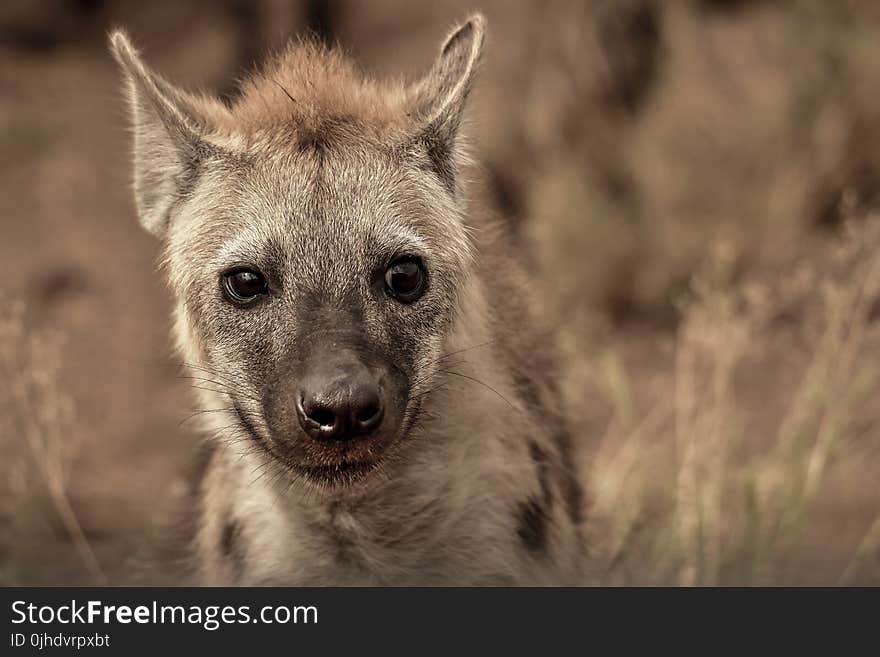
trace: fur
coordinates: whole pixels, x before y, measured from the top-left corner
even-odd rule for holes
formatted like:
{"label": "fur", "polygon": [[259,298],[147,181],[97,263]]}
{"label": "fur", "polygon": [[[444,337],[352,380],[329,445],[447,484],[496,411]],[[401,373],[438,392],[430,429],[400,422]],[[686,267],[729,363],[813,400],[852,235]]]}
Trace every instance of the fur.
{"label": "fur", "polygon": [[[111,47],[127,78],[134,127],[135,197],[142,225],[164,241],[165,266],[175,298],[175,332],[180,353],[197,384],[211,447],[195,481],[187,564],[194,582],[206,584],[378,585],[433,584],[576,584],[585,550],[581,537],[582,495],[548,348],[531,328],[528,286],[502,229],[467,209],[463,191],[461,119],[482,51],[485,21],[475,15],[446,39],[433,69],[416,84],[380,83],[364,76],[340,53],[309,42],[294,43],[245,83],[232,106],[181,92],[147,69],[123,32],[111,34]],[[289,390],[311,358],[328,357],[341,348],[354,350],[366,363],[395,373],[403,409],[398,428],[382,443],[364,443],[365,455],[382,449],[373,471],[324,482],[299,474],[298,463],[333,468],[331,456],[291,428]],[[410,306],[391,302],[370,281],[400,253],[418,253],[431,281],[423,297]],[[222,271],[245,262],[265,272],[272,294],[252,309],[234,308],[222,298],[217,281]]]}

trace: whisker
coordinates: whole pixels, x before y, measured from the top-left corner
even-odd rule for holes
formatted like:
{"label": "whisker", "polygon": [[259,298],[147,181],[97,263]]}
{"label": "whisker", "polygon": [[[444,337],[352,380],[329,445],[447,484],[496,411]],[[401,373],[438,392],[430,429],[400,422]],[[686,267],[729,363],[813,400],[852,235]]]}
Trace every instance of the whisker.
{"label": "whisker", "polygon": [[522,411],[513,404],[503,395],[497,390],[486,383],[476,378],[457,372],[449,370],[438,370],[442,373],[461,377],[480,385],[491,391],[506,403],[513,409],[518,412]]}
{"label": "whisker", "polygon": [[[260,400],[245,389],[241,387],[233,386],[224,382],[208,378],[182,375],[177,378],[190,380],[212,385],[218,386],[219,390],[211,390],[219,393],[232,391],[243,397],[259,402]],[[194,383],[191,387],[199,389]],[[200,388],[210,390],[209,388]]]}
{"label": "whisker", "polygon": [[435,364],[446,359],[450,357],[476,349],[484,347],[491,345],[496,342],[497,342],[497,338],[475,345],[448,353],[433,361],[429,364]]}

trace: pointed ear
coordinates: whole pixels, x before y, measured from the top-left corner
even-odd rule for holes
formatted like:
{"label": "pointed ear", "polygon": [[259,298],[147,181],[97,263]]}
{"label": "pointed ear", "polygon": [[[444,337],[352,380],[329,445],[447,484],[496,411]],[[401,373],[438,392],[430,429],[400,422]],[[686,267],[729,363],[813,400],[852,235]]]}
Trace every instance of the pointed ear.
{"label": "pointed ear", "polygon": [[475,72],[481,55],[485,30],[485,21],[481,14],[476,14],[452,33],[444,43],[438,58],[429,74],[415,87],[416,112],[419,122],[418,139],[430,158],[431,164],[450,191],[455,192],[456,186],[457,162],[462,158],[456,144],[466,100],[472,86]]}
{"label": "pointed ear", "polygon": [[135,199],[141,224],[154,235],[161,236],[166,230],[170,213],[176,201],[194,178],[198,164],[207,152],[207,143],[202,137],[207,131],[207,121],[200,110],[198,101],[173,87],[145,66],[125,33],[115,30],[110,36],[111,50],[127,79],[134,135],[134,185]]}

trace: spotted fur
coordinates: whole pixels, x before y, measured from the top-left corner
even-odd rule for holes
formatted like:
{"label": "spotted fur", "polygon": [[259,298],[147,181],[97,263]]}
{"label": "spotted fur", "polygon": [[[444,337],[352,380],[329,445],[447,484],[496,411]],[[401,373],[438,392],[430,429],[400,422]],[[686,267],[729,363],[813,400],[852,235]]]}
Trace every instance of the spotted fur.
{"label": "spotted fur", "polygon": [[[179,350],[198,386],[213,449],[195,485],[190,554],[194,581],[209,584],[484,584],[577,583],[584,549],[580,537],[581,491],[547,348],[530,330],[528,288],[503,232],[464,203],[460,124],[482,50],[485,21],[475,15],[446,39],[433,69],[415,84],[377,82],[364,76],[340,53],[309,42],[294,43],[249,80],[232,106],[180,91],[147,68],[122,31],[111,35],[111,47],[127,78],[134,127],[135,197],[142,225],[163,241],[165,266],[175,299],[175,331]],[[310,359],[347,348],[370,364],[383,363],[401,409],[392,430],[360,448],[377,466],[338,473],[339,466],[295,428],[288,391]],[[380,291],[382,267],[399,254],[417,253],[427,267],[429,284],[423,297],[409,306],[388,300]],[[242,262],[260,268],[272,292],[252,309],[227,304],[218,284],[221,273]]]}

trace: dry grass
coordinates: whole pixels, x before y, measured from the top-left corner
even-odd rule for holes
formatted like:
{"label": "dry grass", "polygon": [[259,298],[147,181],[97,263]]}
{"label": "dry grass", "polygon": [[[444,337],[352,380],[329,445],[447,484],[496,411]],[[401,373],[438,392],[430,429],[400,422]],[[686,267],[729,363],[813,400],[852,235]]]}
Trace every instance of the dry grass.
{"label": "dry grass", "polygon": [[[823,501],[838,509],[857,502],[844,499],[829,481],[829,472],[871,459],[880,444],[880,418],[875,415],[880,394],[880,364],[870,356],[880,344],[880,326],[875,315],[880,294],[880,226],[876,221],[851,226],[831,257],[800,267],[795,276],[733,282],[729,252],[720,251],[692,284],[675,340],[675,354],[666,389],[642,415],[633,411],[633,393],[618,362],[606,353],[602,384],[616,410],[591,469],[597,540],[604,549],[599,578],[603,583],[705,585],[730,584],[795,584],[813,580],[799,570],[815,508]],[[862,527],[863,539],[853,546],[833,531],[823,531],[823,571],[817,578],[820,583],[880,583],[880,500],[874,498],[868,509],[876,518]],[[776,405],[769,396],[764,407],[740,396],[744,386],[762,376],[748,370],[784,367],[792,352],[774,352],[772,337],[782,323],[793,323],[803,345],[797,385],[783,392],[784,403]]]}
{"label": "dry grass", "polygon": [[[828,523],[828,511],[816,516],[816,507],[827,502],[833,513],[851,503],[830,481],[829,473],[875,460],[880,441],[880,419],[874,410],[880,397],[880,364],[868,356],[880,346],[880,219],[852,222],[827,254],[785,268],[793,275],[779,277],[770,272],[739,276],[730,249],[718,248],[683,297],[672,362],[659,393],[643,399],[619,356],[608,350],[597,356],[593,370],[613,414],[587,474],[592,491],[595,582],[606,584],[673,584],[684,585],[836,583],[880,583],[880,500],[873,499],[856,543],[825,526],[822,531],[824,571],[817,577],[805,577],[803,556],[812,523]],[[18,436],[29,457],[5,496],[8,532],[29,533],[23,526],[35,522],[34,513],[51,515],[59,521],[94,582],[106,580],[66,494],[66,470],[76,446],[64,442],[74,418],[71,399],[57,380],[62,342],[56,334],[29,331],[18,306],[0,320],[0,378],[3,382],[4,434]],[[766,371],[791,361],[792,350],[775,351],[781,333],[785,342],[798,341],[795,385],[760,404],[741,392]],[[2,581],[17,582],[12,540],[8,540]]]}
{"label": "dry grass", "polygon": [[[625,0],[530,2],[455,0],[430,4],[377,0],[368,11],[356,3],[336,3],[326,17],[331,33],[373,71],[414,75],[428,63],[445,28],[478,6],[488,17],[491,39],[473,102],[474,152],[490,184],[484,201],[511,219],[526,250],[549,323],[561,328],[568,390],[586,450],[595,505],[596,581],[618,584],[879,583],[880,524],[877,372],[876,231],[865,217],[849,236],[840,228],[843,215],[867,215],[880,204],[880,10],[868,0],[766,2]],[[274,0],[254,0],[249,22],[224,3],[120,2],[0,8],[0,89],[0,194],[6,293],[28,290],[28,316],[4,313],[0,335],[0,581],[48,583],[98,581],[95,551],[110,578],[148,523],[156,491],[176,486],[191,440],[183,426],[189,400],[168,348],[169,297],[153,268],[158,247],[136,226],[129,185],[126,121],[117,72],[106,50],[106,29],[126,24],[158,68],[182,85],[223,89],[264,51],[305,26],[305,4]],[[710,244],[724,244],[706,264]]]}
{"label": "dry grass", "polygon": [[18,552],[30,550],[29,544],[20,545],[20,539],[29,533],[27,526],[40,524],[34,514],[52,514],[50,521],[57,520],[63,528],[94,583],[106,583],[106,578],[68,497],[65,471],[75,449],[69,438],[73,414],[73,399],[58,381],[62,341],[59,335],[49,332],[32,332],[26,327],[23,304],[13,304],[0,317],[0,401],[4,409],[0,430],[3,435],[20,440],[30,459],[20,459],[3,499],[7,521],[2,526],[5,557],[0,575],[0,582],[11,583],[18,581],[16,564]]}

